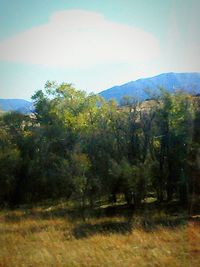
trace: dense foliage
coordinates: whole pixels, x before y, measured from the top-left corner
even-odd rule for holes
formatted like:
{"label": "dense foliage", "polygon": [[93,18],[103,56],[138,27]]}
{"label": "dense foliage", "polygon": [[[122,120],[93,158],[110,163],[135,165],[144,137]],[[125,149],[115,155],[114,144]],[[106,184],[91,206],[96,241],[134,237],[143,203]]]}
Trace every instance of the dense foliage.
{"label": "dense foliage", "polygon": [[192,97],[182,92],[178,92],[172,95],[162,90],[161,95],[157,99],[140,103],[131,98],[123,98],[123,106],[117,106],[114,101],[105,102],[101,97],[94,95],[88,95],[84,92],[78,91],[69,84],[63,84],[59,85],[53,82],[47,82],[45,86],[45,93],[39,91],[32,97],[35,107],[35,114],[29,116],[16,113],[6,113],[0,117],[0,201],[2,205],[6,204],[13,205],[34,202],[46,199],[70,198],[79,202],[83,206],[87,204],[96,205],[98,199],[106,198],[111,202],[115,202],[118,194],[123,195],[128,204],[139,206],[146,197],[155,196],[161,204],[164,201],[178,200],[182,203],[191,206],[193,202],[198,201],[200,190],[200,101],[198,97]]}

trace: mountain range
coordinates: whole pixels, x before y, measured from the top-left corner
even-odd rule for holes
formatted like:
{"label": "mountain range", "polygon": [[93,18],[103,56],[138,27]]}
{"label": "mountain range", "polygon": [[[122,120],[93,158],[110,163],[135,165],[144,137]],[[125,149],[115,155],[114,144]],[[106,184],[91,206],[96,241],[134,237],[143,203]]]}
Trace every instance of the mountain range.
{"label": "mountain range", "polygon": [[32,102],[22,99],[0,99],[0,110],[7,112],[8,111],[14,111],[19,112],[24,114],[28,114],[32,112],[33,110],[33,106]]}
{"label": "mountain range", "polygon": [[175,92],[177,90],[182,90],[190,94],[194,95],[200,93],[200,73],[165,73],[150,78],[138,79],[139,80],[129,82],[119,86],[115,86],[101,92],[99,94],[107,100],[114,99],[119,103],[123,96],[131,96],[136,98],[137,100],[142,101],[152,97],[152,95],[159,94],[159,88],[162,88],[166,90],[171,93]]}
{"label": "mountain range", "polygon": [[[170,72],[172,73],[164,73],[153,77],[140,79],[107,89],[99,93],[106,100],[115,99],[119,104],[123,96],[131,96],[136,98],[137,100],[142,101],[153,97],[151,96],[159,94],[159,88],[163,88],[169,92],[172,93],[178,90],[182,90],[188,93],[193,95],[200,94],[200,73],[194,72],[196,73],[176,73]],[[28,101],[21,99],[0,99],[0,110],[7,111],[15,111],[20,112],[24,114],[28,114],[32,112],[34,108],[32,103]]]}

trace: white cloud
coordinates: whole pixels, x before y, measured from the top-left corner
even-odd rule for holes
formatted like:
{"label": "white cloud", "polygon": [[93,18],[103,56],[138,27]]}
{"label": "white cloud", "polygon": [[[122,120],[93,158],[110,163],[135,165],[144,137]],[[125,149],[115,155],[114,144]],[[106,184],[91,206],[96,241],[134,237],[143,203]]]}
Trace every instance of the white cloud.
{"label": "white cloud", "polygon": [[131,26],[123,24],[111,22],[98,13],[79,10],[67,10],[54,13],[47,24],[36,27],[16,35],[0,42],[0,60],[23,63],[44,65],[45,66],[79,68],[90,67],[97,64],[108,63],[145,63],[159,56],[160,50],[158,40],[152,34]]}

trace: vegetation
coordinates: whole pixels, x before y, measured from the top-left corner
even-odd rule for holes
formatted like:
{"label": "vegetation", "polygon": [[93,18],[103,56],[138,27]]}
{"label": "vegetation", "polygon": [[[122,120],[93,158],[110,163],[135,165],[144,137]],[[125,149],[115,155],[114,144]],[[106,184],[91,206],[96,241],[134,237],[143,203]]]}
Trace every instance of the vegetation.
{"label": "vegetation", "polygon": [[[191,266],[197,266],[200,261],[198,245],[200,240],[199,231],[200,175],[200,99],[181,92],[170,94],[161,89],[161,97],[141,103],[132,98],[125,97],[120,107],[113,101],[106,102],[101,97],[78,91],[69,84],[58,84],[48,81],[45,86],[45,93],[38,91],[33,97],[36,113],[30,116],[17,113],[6,113],[0,116],[0,204],[3,209],[0,215],[0,243],[4,245],[0,255],[0,266],[28,266],[32,265],[43,266],[123,266],[142,266],[186,266],[190,262]],[[36,203],[59,203],[57,206],[50,204],[45,207]],[[7,207],[16,209],[13,211],[5,211]],[[25,204],[30,208],[23,208]]]}
{"label": "vegetation", "polygon": [[85,92],[75,90],[70,84],[64,84],[58,85],[53,82],[47,82],[45,86],[45,93],[39,91],[32,97],[35,105],[35,116],[28,116],[16,113],[7,113],[0,117],[0,145],[1,149],[0,156],[1,174],[0,183],[1,187],[0,198],[1,205],[17,205],[25,203],[32,203],[43,200],[64,198],[76,201],[82,205],[96,205],[101,198],[107,198],[110,203],[117,201],[117,194],[123,194],[127,203],[139,207],[146,197],[153,196],[161,203],[165,201],[178,200],[183,204],[189,204],[192,209],[194,204],[198,204],[200,188],[199,172],[200,130],[199,121],[200,103],[199,98],[194,98],[179,91],[173,96],[163,90],[161,97],[153,101],[152,105],[141,104],[131,98],[124,97],[122,108],[118,107],[114,101],[106,102],[100,97],[93,95],[86,95]]}
{"label": "vegetation", "polygon": [[2,211],[0,214],[0,227],[1,231],[0,240],[1,247],[0,254],[0,266],[8,267],[23,266],[115,266],[131,266],[152,267],[156,266],[171,267],[178,267],[187,266],[198,267],[200,260],[200,251],[199,244],[200,240],[199,221],[194,217],[187,221],[183,216],[182,212],[176,212],[176,216],[168,214],[163,210],[152,209],[152,206],[137,212],[132,216],[130,211],[127,207],[119,206],[98,209],[94,212],[87,215],[87,221],[83,221],[78,212],[63,202],[61,202],[49,207],[49,202],[45,205],[28,209],[24,207],[14,211]]}

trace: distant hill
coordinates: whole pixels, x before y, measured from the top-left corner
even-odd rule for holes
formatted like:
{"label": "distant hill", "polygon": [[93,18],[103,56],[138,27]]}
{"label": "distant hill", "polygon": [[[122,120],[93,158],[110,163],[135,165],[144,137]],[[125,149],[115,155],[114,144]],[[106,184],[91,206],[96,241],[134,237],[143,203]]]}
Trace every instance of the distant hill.
{"label": "distant hill", "polygon": [[28,114],[32,112],[33,108],[33,104],[31,102],[21,99],[0,99],[0,110],[7,112],[8,111],[16,111],[24,114]]}
{"label": "distant hill", "polygon": [[[151,95],[159,93],[160,86],[169,92],[174,92],[180,89],[191,94],[195,95],[200,93],[200,73],[165,73],[150,78],[138,79],[139,80],[129,82],[125,84],[119,86],[115,86],[109,89],[100,92],[100,95],[107,100],[114,99],[119,103],[123,96],[131,96],[135,97],[139,100],[142,101],[151,97]],[[146,92],[150,92],[150,95]]]}
{"label": "distant hill", "polygon": [[[161,87],[165,89],[169,92],[174,92],[179,89],[183,90],[193,95],[200,94],[200,73],[165,73],[150,78],[138,79],[139,80],[129,82],[125,84],[119,86],[115,86],[109,89],[103,91],[98,93],[107,100],[114,99],[119,103],[123,96],[132,96],[141,101],[151,98],[155,94],[159,94],[159,88]],[[34,111],[33,103],[22,99],[0,99],[0,110],[5,111],[3,112],[10,111],[16,111],[24,114],[28,114]]]}

